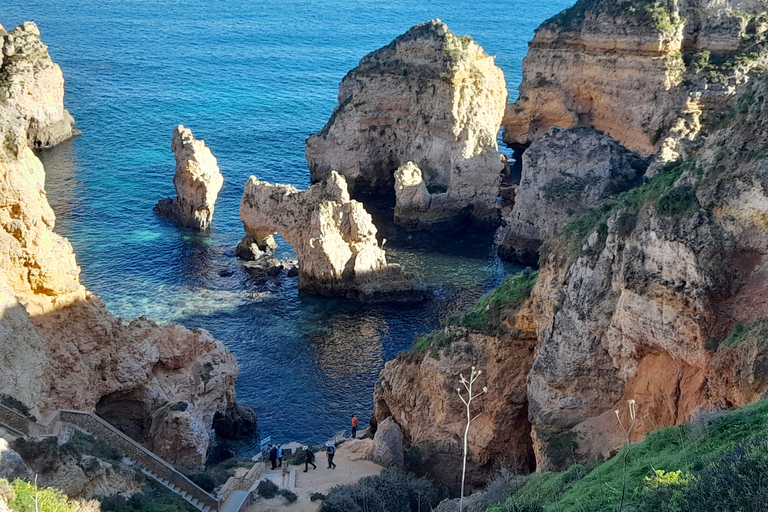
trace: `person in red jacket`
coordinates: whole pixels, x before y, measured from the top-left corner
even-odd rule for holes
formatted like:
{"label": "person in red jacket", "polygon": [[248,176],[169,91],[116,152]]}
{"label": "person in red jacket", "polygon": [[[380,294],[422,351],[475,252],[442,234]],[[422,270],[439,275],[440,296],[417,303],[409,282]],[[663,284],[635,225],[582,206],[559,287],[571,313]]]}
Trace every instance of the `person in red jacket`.
{"label": "person in red jacket", "polygon": [[351,423],[352,425],[352,437],[355,438],[359,421],[355,415],[352,415]]}

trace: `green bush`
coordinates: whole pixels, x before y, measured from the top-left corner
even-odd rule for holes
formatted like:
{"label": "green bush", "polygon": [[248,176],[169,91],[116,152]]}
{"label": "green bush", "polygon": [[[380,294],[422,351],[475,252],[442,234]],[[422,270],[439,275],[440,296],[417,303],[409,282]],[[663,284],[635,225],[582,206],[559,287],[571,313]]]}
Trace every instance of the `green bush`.
{"label": "green bush", "polygon": [[326,499],[326,495],[322,493],[318,492],[313,492],[310,497],[310,501],[314,502],[315,501],[320,500],[324,500]]}
{"label": "green bush", "polygon": [[36,421],[36,418],[30,414],[29,408],[22,402],[12,396],[5,394],[0,394],[0,404],[5,406],[16,410],[21,413],[32,421]]}
{"label": "green bush", "polygon": [[538,272],[527,269],[514,275],[507,277],[498,288],[481,297],[472,310],[465,314],[451,319],[450,323],[482,332],[492,332],[498,329],[500,322],[500,315],[503,309],[518,307],[530,294],[538,278]]}
{"label": "green bush", "polygon": [[384,510],[388,512],[417,512],[434,508],[439,502],[442,495],[434,488],[429,480],[408,475],[397,469],[384,469],[381,474],[362,478],[357,484],[336,486],[330,490],[320,509],[321,512],[366,512],[370,510]]}
{"label": "green bush", "polygon": [[266,479],[260,481],[256,489],[259,496],[261,496],[267,499],[271,499],[275,497],[278,493],[278,486],[271,481]]}
{"label": "green bush", "polygon": [[298,497],[295,493],[287,489],[279,489],[278,494],[286,498],[289,503],[293,503],[297,501]]}
{"label": "green bush", "polygon": [[37,509],[41,512],[97,512],[98,508],[96,502],[89,502],[70,499],[61,492],[53,488],[37,487],[32,484],[16,478],[12,485],[13,490],[15,494],[15,498],[8,503],[10,509],[14,512],[36,512]]}
{"label": "green bush", "polygon": [[59,446],[57,437],[48,437],[40,439],[28,438],[23,438],[19,437],[11,443],[11,447],[16,451],[33,470],[39,473],[44,473],[56,470],[64,457],[69,451],[65,445]]}
{"label": "green bush", "polygon": [[136,493],[127,499],[121,495],[117,494],[98,498],[101,503],[101,512],[199,512],[195,507],[188,503],[181,497],[154,481],[148,481],[144,486],[142,492]]}
{"label": "green bush", "polygon": [[102,440],[77,430],[73,434],[69,441],[63,445],[65,448],[82,455],[90,455],[106,461],[117,462],[122,460],[125,455],[123,451]]}

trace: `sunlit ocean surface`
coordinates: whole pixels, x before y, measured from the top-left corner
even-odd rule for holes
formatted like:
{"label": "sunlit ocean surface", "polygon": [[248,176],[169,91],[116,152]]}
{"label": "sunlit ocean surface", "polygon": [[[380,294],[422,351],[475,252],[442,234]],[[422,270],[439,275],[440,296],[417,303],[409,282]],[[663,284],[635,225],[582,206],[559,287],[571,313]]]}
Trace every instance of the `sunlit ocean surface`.
{"label": "sunlit ocean surface", "polygon": [[[500,262],[491,251],[492,232],[435,236],[402,232],[383,219],[378,221],[390,260],[401,263],[435,288],[435,299],[419,307],[370,305],[298,294],[296,279],[283,275],[267,281],[244,270],[233,251],[244,232],[238,217],[239,199],[248,176],[305,187],[310,183],[303,150],[306,137],[323,126],[335,106],[338,84],[365,54],[386,44],[416,23],[440,17],[455,33],[472,35],[504,70],[512,99],[517,96],[522,61],[536,25],[571,4],[573,0],[448,1],[268,0],[122,0],[114,3],[85,0],[4,0],[0,20],[7,30],[28,19],[37,22],[54,60],[62,66],[66,81],[66,102],[84,135],[40,154],[46,167],[48,196],[57,215],[56,231],[68,237],[76,249],[83,284],[103,298],[112,313],[128,318],[144,315],[163,323],[172,321],[209,330],[237,355],[240,366],[237,401],[256,409],[260,434],[276,441],[319,442],[348,426],[350,415],[357,414],[365,425],[373,407],[372,389],[385,362],[411,345],[415,335],[439,327],[442,318],[467,306],[516,268]],[[190,127],[197,138],[206,139],[225,177],[211,233],[202,235],[159,221],[151,209],[159,199],[173,195],[174,158],[170,148],[171,131],[178,123]],[[280,256],[291,257],[291,248],[282,243]]]}

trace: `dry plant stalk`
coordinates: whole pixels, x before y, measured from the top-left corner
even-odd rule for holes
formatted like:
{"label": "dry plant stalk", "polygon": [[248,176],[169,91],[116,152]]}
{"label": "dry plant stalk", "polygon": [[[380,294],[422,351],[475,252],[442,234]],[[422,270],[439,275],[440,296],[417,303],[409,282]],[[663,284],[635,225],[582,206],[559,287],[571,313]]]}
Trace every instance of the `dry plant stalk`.
{"label": "dry plant stalk", "polygon": [[625,495],[626,484],[627,464],[628,455],[631,448],[631,434],[636,422],[636,402],[633,398],[629,400],[627,400],[631,422],[626,428],[621,419],[619,410],[618,409],[614,411],[620,426],[626,438],[626,448],[623,461],[623,475],[622,490],[620,504],[618,511],[622,512]]}
{"label": "dry plant stalk", "polygon": [[465,481],[467,459],[468,443],[468,433],[471,422],[478,417],[480,413],[473,418],[471,415],[471,402],[475,399],[487,392],[488,388],[484,386],[480,393],[473,395],[472,388],[474,382],[478,379],[482,372],[481,370],[476,370],[473,365],[469,379],[460,374],[460,381],[467,393],[467,398],[463,397],[461,388],[457,388],[457,392],[461,400],[466,406],[467,421],[464,434],[463,455],[463,464],[461,485],[460,504],[459,512],[463,512],[463,504]]}

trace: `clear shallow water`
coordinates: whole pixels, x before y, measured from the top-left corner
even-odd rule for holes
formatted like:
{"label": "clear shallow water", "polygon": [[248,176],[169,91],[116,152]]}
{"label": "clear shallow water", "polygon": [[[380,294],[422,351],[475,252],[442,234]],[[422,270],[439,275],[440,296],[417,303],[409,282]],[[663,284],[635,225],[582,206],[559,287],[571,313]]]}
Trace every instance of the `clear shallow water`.
{"label": "clear shallow water", "polygon": [[[372,388],[384,363],[412,344],[414,334],[434,329],[446,315],[466,306],[516,268],[501,263],[492,253],[490,232],[447,238],[404,233],[383,222],[379,224],[390,260],[400,262],[436,288],[436,299],[420,307],[369,305],[297,294],[295,278],[280,277],[267,285],[243,269],[232,251],[243,234],[237,211],[243,185],[251,173],[269,181],[309,186],[309,177],[304,158],[304,140],[324,125],[336,103],[338,82],[365,54],[384,45],[416,23],[439,17],[458,34],[471,34],[504,70],[512,98],[521,79],[521,62],[536,25],[571,4],[574,0],[386,2],[362,2],[354,0],[169,1],[5,0],[0,21],[8,29],[27,19],[36,21],[55,61],[62,66],[66,80],[66,102],[84,135],[40,154],[46,167],[49,198],[58,217],[56,230],[69,238],[75,248],[86,287],[103,297],[111,312],[128,318],[145,315],[161,322],[175,321],[209,330],[238,356],[241,371],[237,386],[239,403],[255,407],[261,434],[279,440],[322,441],[347,425],[353,412],[365,421],[372,408]],[[204,236],[158,221],[151,209],[159,199],[173,195],[174,158],[170,150],[170,131],[181,122],[210,146],[226,179],[218,201],[212,232]],[[291,256],[290,247],[281,246],[283,256]]]}

